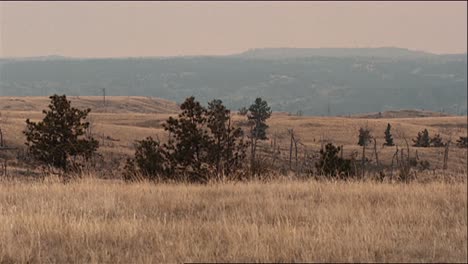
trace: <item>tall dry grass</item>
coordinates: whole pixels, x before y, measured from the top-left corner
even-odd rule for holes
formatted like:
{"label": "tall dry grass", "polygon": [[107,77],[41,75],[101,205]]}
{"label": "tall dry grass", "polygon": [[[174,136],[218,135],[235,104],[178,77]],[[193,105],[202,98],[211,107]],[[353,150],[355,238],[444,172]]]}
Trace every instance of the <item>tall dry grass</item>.
{"label": "tall dry grass", "polygon": [[403,184],[380,184],[369,182],[302,182],[296,181],[265,183],[214,184],[206,186],[139,183],[127,184],[117,181],[102,181],[94,179],[84,179],[66,184],[58,182],[33,182],[5,181],[0,183],[0,263],[20,262],[87,263],[163,263],[186,262],[287,262],[299,261],[318,262],[467,262],[467,183],[448,184],[439,182]]}

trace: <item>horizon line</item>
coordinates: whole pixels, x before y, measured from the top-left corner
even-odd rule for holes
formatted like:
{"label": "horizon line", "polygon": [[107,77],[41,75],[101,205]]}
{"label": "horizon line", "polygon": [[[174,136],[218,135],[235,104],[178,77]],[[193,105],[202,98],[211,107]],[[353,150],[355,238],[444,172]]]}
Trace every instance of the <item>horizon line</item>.
{"label": "horizon line", "polygon": [[173,58],[196,57],[227,57],[232,56],[241,55],[247,52],[256,50],[277,49],[304,49],[302,50],[311,49],[353,49],[357,50],[362,49],[400,49],[415,52],[420,52],[425,53],[428,55],[434,55],[438,56],[445,55],[462,55],[467,54],[467,51],[455,53],[436,53],[422,50],[405,48],[394,46],[380,46],[378,47],[273,47],[251,48],[236,53],[220,54],[197,54],[175,55],[153,55],[131,56],[100,57],[90,56],[81,57],[69,56],[57,54],[40,55],[28,56],[18,56],[0,57],[0,59],[24,59],[45,58],[56,57],[60,59],[119,59],[142,58]]}

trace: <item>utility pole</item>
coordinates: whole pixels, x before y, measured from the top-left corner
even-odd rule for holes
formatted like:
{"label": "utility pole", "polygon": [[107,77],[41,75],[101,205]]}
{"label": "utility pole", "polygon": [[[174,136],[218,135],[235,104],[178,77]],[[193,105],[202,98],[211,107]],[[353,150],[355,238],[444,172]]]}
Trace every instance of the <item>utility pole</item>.
{"label": "utility pole", "polygon": [[327,112],[329,117],[331,115],[330,104],[330,100],[328,96]]}

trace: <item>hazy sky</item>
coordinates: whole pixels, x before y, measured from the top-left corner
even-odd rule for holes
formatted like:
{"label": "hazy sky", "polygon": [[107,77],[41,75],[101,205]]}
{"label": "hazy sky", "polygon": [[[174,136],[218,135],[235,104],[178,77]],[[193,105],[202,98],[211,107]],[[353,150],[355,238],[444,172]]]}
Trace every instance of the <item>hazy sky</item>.
{"label": "hazy sky", "polygon": [[251,48],[274,47],[371,47],[394,46],[437,53],[465,53],[467,45],[467,2],[243,2],[0,2],[0,57],[37,56],[55,54],[74,57],[111,57],[201,55],[214,55],[238,53]]}

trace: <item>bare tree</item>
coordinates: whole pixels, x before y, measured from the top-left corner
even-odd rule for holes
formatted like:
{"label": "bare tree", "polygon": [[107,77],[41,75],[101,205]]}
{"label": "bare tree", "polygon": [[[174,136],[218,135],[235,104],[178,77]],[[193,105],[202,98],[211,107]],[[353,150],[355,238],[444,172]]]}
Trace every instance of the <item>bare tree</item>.
{"label": "bare tree", "polygon": [[380,163],[377,150],[377,144],[375,136],[373,139],[374,145],[374,153],[376,161],[377,166],[380,168]]}
{"label": "bare tree", "polygon": [[445,127],[441,129],[443,133],[447,135],[448,137],[447,141],[444,147],[443,166],[443,170],[447,170],[448,169],[448,165],[449,153],[450,146],[454,132],[452,129]]}
{"label": "bare tree", "polygon": [[366,148],[366,144],[364,144],[363,146],[362,144],[362,149],[361,166],[361,177],[364,178],[365,174],[365,166],[366,152],[365,154]]}
{"label": "bare tree", "polygon": [[403,181],[408,182],[414,178],[414,176],[411,170],[411,165],[412,165],[410,152],[410,148],[406,134],[400,129],[399,129],[397,130],[396,130],[398,137],[402,139],[405,143],[406,147],[406,158],[405,156],[404,149],[400,149],[400,159],[398,159],[398,155],[396,155],[397,160],[397,164],[400,172],[399,179]]}
{"label": "bare tree", "polygon": [[392,158],[391,167],[391,176],[390,176],[393,181],[393,177],[394,163],[395,161],[398,162],[398,156],[399,152],[398,145],[395,145],[396,149],[396,150]]}
{"label": "bare tree", "polygon": [[297,135],[294,131],[293,129],[288,129],[288,133],[290,136],[290,150],[289,161],[289,165],[290,171],[292,168],[292,154],[293,148],[294,146],[295,156],[295,170],[297,174],[298,168],[298,148],[297,146],[299,142],[300,144],[300,140]]}
{"label": "bare tree", "polygon": [[0,147],[4,147],[3,132],[0,126]]}

